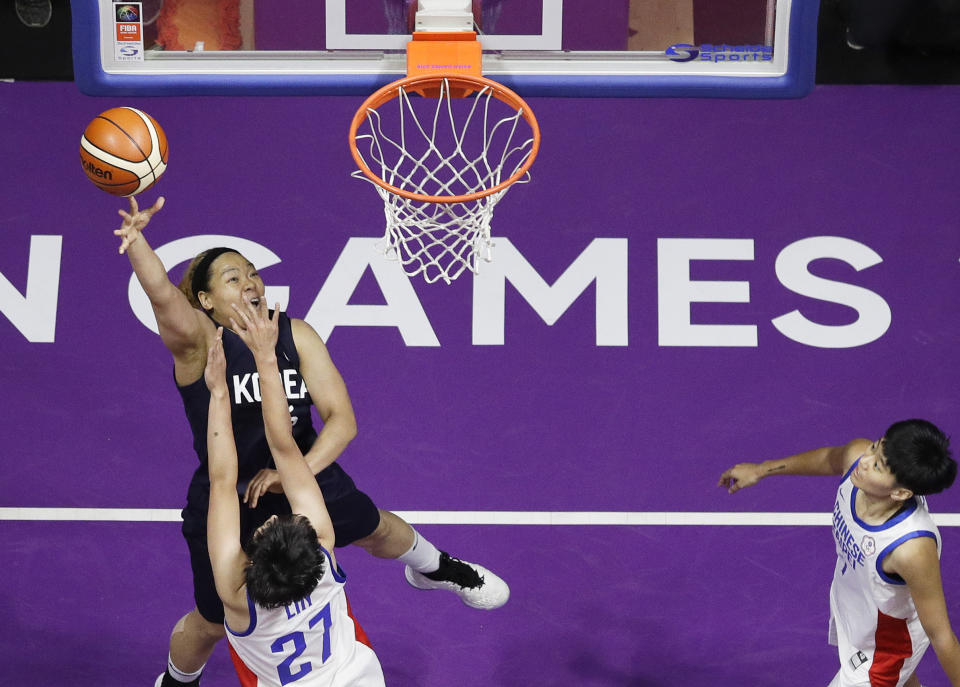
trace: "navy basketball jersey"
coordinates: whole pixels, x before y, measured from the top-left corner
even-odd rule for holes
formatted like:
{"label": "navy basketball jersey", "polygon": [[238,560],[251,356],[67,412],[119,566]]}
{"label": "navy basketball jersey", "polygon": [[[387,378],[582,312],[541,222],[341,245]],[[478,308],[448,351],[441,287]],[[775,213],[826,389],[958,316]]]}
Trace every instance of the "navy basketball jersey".
{"label": "navy basketball jersey", "polygon": [[[266,438],[262,414],[259,378],[253,354],[243,341],[231,330],[224,328],[222,338],[226,362],[227,387],[231,402],[232,422],[238,457],[238,483],[243,485],[264,468],[275,468]],[[311,399],[299,370],[299,359],[292,335],[290,319],[286,314],[280,312],[278,320],[277,360],[291,418],[293,436],[301,451],[306,453],[312,445],[317,435],[311,419]],[[202,377],[191,384],[179,388],[194,440],[193,444],[201,464],[194,476],[194,481],[209,481],[207,470],[207,425],[210,395],[205,381]]]}

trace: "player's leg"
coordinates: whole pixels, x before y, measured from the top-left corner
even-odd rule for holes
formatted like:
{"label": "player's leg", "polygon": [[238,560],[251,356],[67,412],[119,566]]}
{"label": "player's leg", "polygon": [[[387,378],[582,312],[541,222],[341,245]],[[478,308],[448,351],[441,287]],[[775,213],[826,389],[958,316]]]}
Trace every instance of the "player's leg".
{"label": "player's leg", "polygon": [[182,687],[186,685],[198,685],[201,672],[216,645],[226,634],[222,623],[216,624],[205,619],[195,607],[177,623],[171,635],[169,657],[167,670],[157,681],[157,687]]}
{"label": "player's leg", "polygon": [[322,473],[318,478],[336,534],[336,546],[357,545],[376,557],[398,560],[405,564],[405,575],[409,584],[420,589],[446,589],[457,594],[465,604],[475,608],[492,609],[503,605],[509,599],[509,588],[504,581],[484,567],[456,559],[439,550],[401,518],[392,512],[378,509],[369,496],[357,489],[351,478],[335,464]]}
{"label": "player's leg", "polygon": [[180,687],[198,685],[203,668],[216,645],[225,635],[223,623],[223,607],[216,590],[206,542],[206,523],[204,518],[185,510],[182,531],[188,547],[193,577],[195,608],[178,621],[171,634],[167,669],[156,681],[156,687]]}
{"label": "player's leg", "polygon": [[509,588],[503,580],[483,566],[455,558],[437,548],[400,517],[389,511],[379,510],[380,521],[376,530],[369,536],[354,542],[376,557],[396,559],[405,564],[405,577],[410,585],[422,590],[445,589],[458,595],[467,606],[483,609],[493,609],[502,606],[509,599]]}

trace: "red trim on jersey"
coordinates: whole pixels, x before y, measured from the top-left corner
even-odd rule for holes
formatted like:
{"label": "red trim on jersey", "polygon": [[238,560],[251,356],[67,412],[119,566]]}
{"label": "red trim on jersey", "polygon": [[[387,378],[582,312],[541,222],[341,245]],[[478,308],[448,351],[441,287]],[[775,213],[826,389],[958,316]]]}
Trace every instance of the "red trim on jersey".
{"label": "red trim on jersey", "polygon": [[906,620],[892,617],[878,611],[877,628],[875,634],[875,654],[869,673],[871,687],[895,687],[898,683],[905,660],[913,655],[912,642]]}
{"label": "red trim on jersey", "polygon": [[373,649],[372,645],[365,632],[353,614],[349,599],[345,594],[348,615],[353,621],[355,628],[355,637],[357,641]]}
{"label": "red trim on jersey", "polygon": [[258,687],[258,679],[254,672],[248,668],[235,651],[233,645],[227,642],[231,658],[240,681],[241,687]]}

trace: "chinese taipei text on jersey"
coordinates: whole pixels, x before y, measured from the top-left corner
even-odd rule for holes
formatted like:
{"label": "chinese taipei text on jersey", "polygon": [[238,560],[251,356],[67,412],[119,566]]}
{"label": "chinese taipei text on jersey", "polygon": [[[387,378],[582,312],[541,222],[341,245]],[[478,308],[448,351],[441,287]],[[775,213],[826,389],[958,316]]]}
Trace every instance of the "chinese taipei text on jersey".
{"label": "chinese taipei text on jersey", "polygon": [[922,628],[909,590],[901,577],[883,572],[882,565],[885,557],[903,542],[916,537],[930,537],[936,540],[939,554],[941,544],[940,535],[928,511],[925,497],[915,495],[900,512],[881,525],[869,525],[858,518],[855,506],[858,493],[850,478],[859,463],[859,458],[844,477],[838,490],[833,513],[833,532],[838,556],[830,596],[830,643],[838,647],[841,668],[830,687],[899,687],[911,676],[930,643]]}
{"label": "chinese taipei text on jersey", "polygon": [[361,627],[353,620],[344,591],[345,576],[341,570],[331,568],[329,553],[325,550],[326,566],[318,585],[307,598],[293,604],[275,609],[265,609],[256,605],[248,598],[251,620],[249,628],[240,634],[226,627],[232,657],[243,687],[277,687],[288,685],[299,687],[384,687],[384,678],[380,664]]}

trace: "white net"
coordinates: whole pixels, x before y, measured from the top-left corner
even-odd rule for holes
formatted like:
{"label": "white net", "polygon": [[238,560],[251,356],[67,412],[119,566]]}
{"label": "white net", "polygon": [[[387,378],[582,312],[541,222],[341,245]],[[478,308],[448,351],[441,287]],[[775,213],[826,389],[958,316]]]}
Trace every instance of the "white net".
{"label": "white net", "polygon": [[[479,260],[492,260],[490,224],[495,206],[513,183],[529,181],[526,170],[536,153],[535,121],[530,112],[501,100],[493,88],[486,86],[464,98],[455,97],[457,90],[444,78],[435,97],[421,97],[398,86],[396,96],[382,107],[368,107],[354,138],[361,168],[352,175],[374,182],[385,206],[386,230],[380,246],[387,258],[400,261],[409,276],[421,274],[429,284],[440,279],[449,284],[465,270],[477,273]],[[378,181],[361,171],[364,164]]]}

